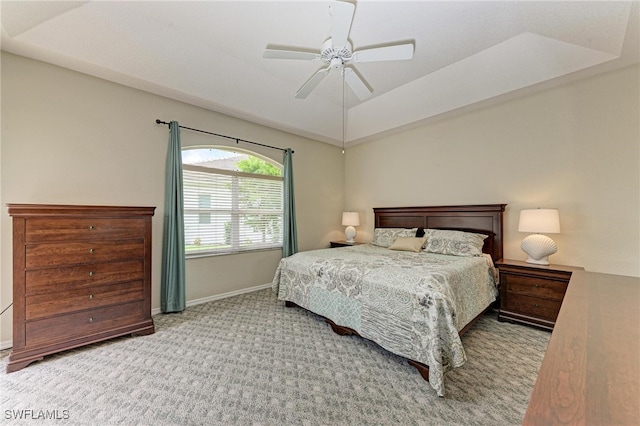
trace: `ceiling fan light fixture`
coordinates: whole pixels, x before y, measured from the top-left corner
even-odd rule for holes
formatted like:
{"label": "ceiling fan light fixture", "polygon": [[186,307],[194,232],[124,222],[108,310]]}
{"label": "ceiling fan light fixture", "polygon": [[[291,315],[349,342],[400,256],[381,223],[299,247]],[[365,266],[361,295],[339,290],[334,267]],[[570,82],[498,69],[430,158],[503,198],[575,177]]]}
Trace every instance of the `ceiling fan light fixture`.
{"label": "ceiling fan light fixture", "polygon": [[336,57],[331,59],[330,64],[331,68],[335,70],[339,70],[343,65],[343,63],[341,59]]}
{"label": "ceiling fan light fixture", "polygon": [[[330,38],[323,43],[322,50],[320,56],[321,61],[330,66],[334,69],[340,69],[342,65],[353,58],[352,57],[351,45],[348,41],[345,46],[341,47],[335,47],[332,43],[332,39]],[[338,66],[336,59],[340,61]]]}
{"label": "ceiling fan light fixture", "polygon": [[323,42],[319,55],[304,51],[285,49],[265,49],[264,58],[286,59],[320,60],[323,64],[323,68],[315,72],[296,93],[295,97],[299,99],[305,99],[326,75],[332,70],[342,70],[344,79],[360,100],[365,100],[372,96],[372,91],[354,69],[347,70],[349,62],[370,62],[412,59],[414,47],[412,43],[406,43],[366,49],[354,52],[352,45],[348,39],[355,7],[351,2],[337,0],[331,3],[330,12],[332,19],[332,27],[331,36]]}

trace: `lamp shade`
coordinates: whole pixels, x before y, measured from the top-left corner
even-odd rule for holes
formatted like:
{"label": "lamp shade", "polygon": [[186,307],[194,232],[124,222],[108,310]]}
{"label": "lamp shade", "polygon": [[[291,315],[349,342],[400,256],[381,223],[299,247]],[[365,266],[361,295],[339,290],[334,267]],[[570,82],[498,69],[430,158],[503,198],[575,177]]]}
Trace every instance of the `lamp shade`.
{"label": "lamp shade", "polygon": [[357,212],[343,212],[342,217],[342,225],[345,226],[359,226],[360,224],[359,217],[359,213]]}
{"label": "lamp shade", "polygon": [[520,215],[518,231],[520,232],[533,233],[560,233],[559,213],[558,209],[527,209],[525,210],[521,210]]}

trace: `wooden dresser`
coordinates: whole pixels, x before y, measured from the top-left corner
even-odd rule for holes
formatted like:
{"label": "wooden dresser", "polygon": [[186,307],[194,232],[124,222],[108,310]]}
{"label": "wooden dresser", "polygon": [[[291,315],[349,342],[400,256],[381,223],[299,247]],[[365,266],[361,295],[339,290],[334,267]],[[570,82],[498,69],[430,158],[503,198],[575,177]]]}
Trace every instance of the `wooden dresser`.
{"label": "wooden dresser", "polygon": [[523,425],[626,425],[635,426],[640,425],[640,278],[634,277],[576,271],[572,277],[554,329],[551,336],[524,419]]}
{"label": "wooden dresser", "polygon": [[8,204],[8,211],[13,220],[13,346],[7,366],[7,372],[16,371],[50,354],[115,337],[130,334],[142,335],[154,333],[154,325],[151,316],[151,220],[156,207],[121,207]]}

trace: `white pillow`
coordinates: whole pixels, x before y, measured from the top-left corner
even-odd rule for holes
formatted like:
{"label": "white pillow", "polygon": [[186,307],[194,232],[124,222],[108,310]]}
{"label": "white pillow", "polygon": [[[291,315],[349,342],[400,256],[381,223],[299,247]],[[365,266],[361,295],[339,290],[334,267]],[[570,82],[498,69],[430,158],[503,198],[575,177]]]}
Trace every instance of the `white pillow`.
{"label": "white pillow", "polygon": [[425,252],[459,256],[481,256],[483,245],[487,235],[461,231],[445,230],[428,229],[424,231],[427,238],[427,243],[425,247]]}
{"label": "white pillow", "polygon": [[387,248],[391,246],[397,237],[415,237],[418,228],[375,228],[374,230],[373,239],[371,244],[378,246]]}
{"label": "white pillow", "polygon": [[426,237],[396,237],[395,242],[388,248],[391,250],[407,251],[416,252],[421,252],[425,243],[427,239]]}

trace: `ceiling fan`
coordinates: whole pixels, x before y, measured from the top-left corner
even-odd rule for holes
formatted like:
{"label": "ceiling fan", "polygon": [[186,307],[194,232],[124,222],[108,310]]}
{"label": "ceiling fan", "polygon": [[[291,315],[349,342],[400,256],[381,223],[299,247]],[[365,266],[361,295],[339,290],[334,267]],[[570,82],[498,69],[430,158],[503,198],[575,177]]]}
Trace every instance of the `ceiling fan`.
{"label": "ceiling fan", "polygon": [[360,100],[365,100],[373,94],[352,65],[346,65],[352,62],[357,63],[412,59],[414,50],[413,44],[409,43],[352,51],[352,46],[348,39],[355,7],[353,3],[336,0],[331,4],[330,9],[332,17],[332,28],[331,37],[324,42],[319,53],[298,50],[276,49],[266,48],[263,57],[273,59],[293,59],[319,61],[323,63],[323,67],[311,76],[297,92],[295,98],[305,99],[321,81],[328,75],[331,70],[341,70],[345,81]]}

